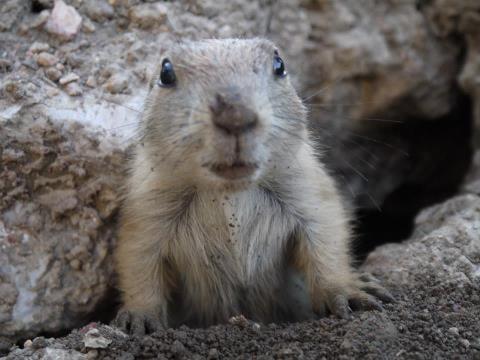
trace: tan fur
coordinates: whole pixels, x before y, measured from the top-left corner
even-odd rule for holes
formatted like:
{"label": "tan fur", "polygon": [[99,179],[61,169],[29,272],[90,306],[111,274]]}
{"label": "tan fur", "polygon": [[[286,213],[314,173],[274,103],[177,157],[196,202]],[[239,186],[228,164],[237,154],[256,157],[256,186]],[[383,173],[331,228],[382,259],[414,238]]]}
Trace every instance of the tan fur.
{"label": "tan fur", "polygon": [[[306,111],[287,78],[276,79],[271,71],[275,45],[264,39],[234,40],[213,40],[179,44],[165,54],[173,63],[178,82],[175,88],[160,88],[152,81],[151,91],[147,100],[140,132],[141,138],[135,152],[122,213],[116,260],[124,304],[123,313],[127,312],[132,331],[143,331],[142,326],[156,328],[156,322],[168,327],[181,323],[205,325],[226,321],[230,317],[241,313],[258,321],[268,322],[289,317],[295,319],[303,317],[292,301],[291,272],[296,272],[306,285],[314,312],[323,314],[328,310],[338,314],[346,301],[373,302],[369,295],[359,289],[360,283],[350,266],[349,251],[349,222],[332,179],[318,160],[306,129]],[[246,180],[225,180],[212,174],[207,167],[220,162],[232,163],[235,156],[234,141],[217,132],[212,124],[209,105],[215,94],[234,87],[240,92],[242,102],[259,115],[259,126],[253,133],[240,137],[241,159],[259,164],[256,173]]]}

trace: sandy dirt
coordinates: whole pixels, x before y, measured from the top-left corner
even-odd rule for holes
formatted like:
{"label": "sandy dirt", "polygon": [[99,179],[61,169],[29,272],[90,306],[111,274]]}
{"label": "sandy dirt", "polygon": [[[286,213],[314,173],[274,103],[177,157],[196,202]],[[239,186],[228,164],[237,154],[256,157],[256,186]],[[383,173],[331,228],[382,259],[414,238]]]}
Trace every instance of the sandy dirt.
{"label": "sandy dirt", "polygon": [[[457,288],[439,283],[432,277],[420,288],[403,288],[394,290],[397,300],[396,304],[387,304],[382,312],[353,313],[350,319],[342,320],[331,317],[299,323],[261,325],[248,321],[238,321],[234,324],[214,326],[207,329],[192,329],[184,327],[162,331],[143,337],[128,337],[98,323],[92,323],[64,338],[54,340],[39,338],[27,343],[24,350],[14,351],[4,359],[21,359],[29,355],[38,356],[45,352],[44,347],[75,350],[86,355],[88,359],[193,359],[255,358],[262,359],[348,359],[355,358],[378,359],[480,359],[480,295],[472,288]],[[105,349],[85,349],[84,336],[91,328],[98,328],[102,336],[112,341]]]}

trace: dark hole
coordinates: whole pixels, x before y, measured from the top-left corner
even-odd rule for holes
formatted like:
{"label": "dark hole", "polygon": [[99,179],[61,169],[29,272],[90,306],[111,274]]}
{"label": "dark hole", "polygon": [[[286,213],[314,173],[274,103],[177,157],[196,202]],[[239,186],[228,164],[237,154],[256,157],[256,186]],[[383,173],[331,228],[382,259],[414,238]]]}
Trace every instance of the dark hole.
{"label": "dark hole", "polygon": [[[359,208],[356,212],[356,229],[355,252],[359,259],[363,260],[376,246],[389,242],[399,242],[409,237],[413,229],[414,218],[422,208],[444,201],[455,194],[458,190],[470,166],[473,153],[471,144],[472,140],[472,107],[469,98],[461,94],[453,111],[443,118],[435,120],[414,119],[396,127],[391,136],[399,136],[408,139],[408,156],[400,166],[404,169],[400,174],[403,180],[385,199],[378,209],[371,209]],[[389,143],[388,136],[383,141]]]}
{"label": "dark hole", "polygon": [[44,10],[47,9],[46,3],[39,0],[31,0],[31,6],[30,6],[32,14],[33,13],[39,13]]}

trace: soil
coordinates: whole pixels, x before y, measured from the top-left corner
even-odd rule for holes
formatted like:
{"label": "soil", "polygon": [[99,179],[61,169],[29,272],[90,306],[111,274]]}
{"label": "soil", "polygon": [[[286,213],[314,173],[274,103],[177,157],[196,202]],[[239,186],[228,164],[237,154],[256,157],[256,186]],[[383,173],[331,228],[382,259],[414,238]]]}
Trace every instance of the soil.
{"label": "soil", "polygon": [[[453,289],[451,285],[438,284],[435,279],[428,279],[421,288],[395,289],[397,303],[385,305],[384,311],[353,313],[350,319],[343,320],[332,317],[298,323],[261,325],[241,319],[231,324],[214,326],[206,329],[193,329],[185,327],[160,331],[144,337],[126,336],[98,323],[92,323],[81,329],[76,330],[66,337],[54,340],[34,339],[30,347],[32,353],[39,347],[68,348],[87,354],[87,358],[110,359],[220,359],[236,358],[281,359],[349,359],[354,358],[377,359],[480,359],[480,297],[474,288]],[[83,341],[86,332],[92,328],[98,328],[102,336],[113,341],[104,349],[86,349]],[[5,359],[21,359],[28,354],[24,349],[21,356],[14,351]]]}

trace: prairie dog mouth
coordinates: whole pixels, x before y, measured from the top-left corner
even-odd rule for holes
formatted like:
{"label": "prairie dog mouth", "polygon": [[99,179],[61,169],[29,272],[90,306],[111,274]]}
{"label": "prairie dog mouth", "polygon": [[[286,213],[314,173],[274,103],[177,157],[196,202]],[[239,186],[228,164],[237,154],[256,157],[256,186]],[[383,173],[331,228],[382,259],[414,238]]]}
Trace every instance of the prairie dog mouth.
{"label": "prairie dog mouth", "polygon": [[215,164],[210,166],[210,170],[218,176],[229,180],[233,180],[242,179],[251,176],[257,170],[258,166],[257,164],[243,162],[238,160],[231,164]]}

